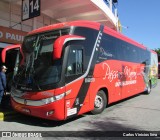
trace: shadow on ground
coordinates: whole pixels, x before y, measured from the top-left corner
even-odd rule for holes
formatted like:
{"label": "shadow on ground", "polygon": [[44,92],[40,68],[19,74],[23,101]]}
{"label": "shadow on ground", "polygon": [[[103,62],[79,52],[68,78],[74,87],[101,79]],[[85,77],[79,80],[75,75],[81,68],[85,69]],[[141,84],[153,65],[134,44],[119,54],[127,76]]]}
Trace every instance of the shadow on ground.
{"label": "shadow on ground", "polygon": [[[87,115],[91,115],[91,113],[87,113],[83,115],[79,116],[63,121],[59,121],[47,120],[35,117],[24,115],[20,113],[14,111],[10,105],[9,101],[7,100],[9,99],[7,99],[3,109],[0,109],[0,112],[3,112],[4,114],[4,121],[9,122],[16,122],[29,125],[44,127],[55,127],[64,125],[73,121],[78,120],[86,116]],[[113,119],[112,122],[108,122],[110,123],[106,125],[111,127],[107,130],[117,130],[115,131],[123,130],[120,126],[122,125],[117,124],[113,125],[113,124],[111,125],[109,124],[115,121]],[[140,96],[138,95],[131,97],[127,99],[114,103],[110,105],[109,106],[109,107],[119,103],[122,102],[123,102],[134,97]],[[107,122],[104,122],[101,124],[105,123]],[[101,122],[96,122],[99,123]]]}
{"label": "shadow on ground", "polygon": [[[62,126],[68,123],[72,123],[74,121],[79,120],[79,122],[75,124],[80,125],[84,125],[84,124],[88,126],[87,129],[81,129],[84,131],[70,131],[69,132],[70,128],[68,128],[68,131],[54,131],[50,132],[46,131],[44,134],[44,136],[51,137],[81,137],[87,139],[110,139],[108,140],[116,139],[121,140],[130,139],[128,140],[134,139],[139,140],[156,139],[153,137],[131,137],[133,136],[123,137],[124,133],[128,133],[136,135],[134,134],[137,133],[144,133],[142,132],[143,130],[138,129],[133,126],[126,125],[119,123],[120,122],[125,121],[125,119],[118,122],[117,121],[117,120],[116,116],[112,118],[105,118],[105,120],[99,120],[93,121],[88,119],[82,119],[86,116],[92,117],[90,113],[85,114],[74,118],[63,121],[54,121],[42,119],[30,116],[28,116],[18,113],[13,110],[9,104],[8,104],[2,109],[0,109],[0,112],[3,112],[5,116],[4,119],[4,121],[9,122],[15,122],[32,126],[37,126],[47,128]],[[138,97],[140,95],[137,95],[121,101],[120,101],[109,106],[109,107],[119,103],[122,102],[124,102],[134,97]],[[79,126],[73,126],[76,128]],[[74,128],[70,129],[73,130],[73,129]],[[73,123],[72,126],[74,125]]]}

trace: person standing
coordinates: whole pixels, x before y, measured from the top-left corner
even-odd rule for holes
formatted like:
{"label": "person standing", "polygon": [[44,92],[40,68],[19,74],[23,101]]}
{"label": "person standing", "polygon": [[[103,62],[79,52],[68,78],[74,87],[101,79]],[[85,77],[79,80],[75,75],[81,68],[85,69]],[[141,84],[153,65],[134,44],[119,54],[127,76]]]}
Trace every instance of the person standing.
{"label": "person standing", "polygon": [[4,93],[6,89],[6,75],[5,74],[7,70],[6,66],[3,65],[1,68],[0,77],[0,106],[1,104],[1,103]]}

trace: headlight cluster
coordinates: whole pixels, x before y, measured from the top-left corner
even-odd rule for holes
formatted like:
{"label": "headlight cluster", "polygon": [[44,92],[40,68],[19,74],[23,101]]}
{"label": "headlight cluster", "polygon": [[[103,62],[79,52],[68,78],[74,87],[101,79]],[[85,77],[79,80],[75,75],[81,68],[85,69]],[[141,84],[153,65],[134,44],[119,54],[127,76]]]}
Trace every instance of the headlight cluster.
{"label": "headlight cluster", "polygon": [[65,93],[62,93],[62,94],[55,96],[49,98],[43,99],[42,100],[43,103],[48,104],[56,101],[62,99],[65,95]]}

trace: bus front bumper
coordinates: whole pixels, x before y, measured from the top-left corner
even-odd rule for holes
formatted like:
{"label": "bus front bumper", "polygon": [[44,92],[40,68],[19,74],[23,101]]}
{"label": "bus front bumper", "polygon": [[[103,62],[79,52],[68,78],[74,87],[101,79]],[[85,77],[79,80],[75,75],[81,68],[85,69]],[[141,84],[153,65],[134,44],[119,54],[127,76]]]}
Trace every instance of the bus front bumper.
{"label": "bus front bumper", "polygon": [[64,103],[64,99],[59,100],[48,104],[43,105],[39,105],[37,104],[36,106],[32,105],[26,105],[26,104],[24,99],[24,102],[20,102],[16,100],[14,99],[16,98],[11,97],[11,102],[13,109],[17,111],[18,112],[28,115],[37,117],[51,120],[64,120],[65,118]]}

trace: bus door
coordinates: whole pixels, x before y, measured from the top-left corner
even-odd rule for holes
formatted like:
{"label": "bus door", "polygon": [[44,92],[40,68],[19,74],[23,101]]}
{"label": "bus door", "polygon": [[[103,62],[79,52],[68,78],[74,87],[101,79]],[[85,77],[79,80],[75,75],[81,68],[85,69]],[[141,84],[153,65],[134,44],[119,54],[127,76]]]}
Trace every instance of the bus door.
{"label": "bus door", "polygon": [[85,41],[85,37],[73,35],[65,35],[60,37],[55,41],[55,42],[53,46],[53,59],[58,59],[62,57],[62,53],[63,55],[63,69],[62,73],[63,77],[63,81],[65,82],[65,95],[66,93],[65,100],[65,115],[66,117],[70,117],[74,115],[77,115],[79,111],[83,105],[84,96],[81,93],[81,91],[84,79],[84,75],[83,77],[84,71],[83,69],[84,65],[84,49],[82,43],[84,39]]}
{"label": "bus door", "polygon": [[13,72],[16,72],[14,71],[16,68],[16,64],[18,60],[19,62],[19,58],[20,52],[19,54],[20,45],[11,45],[13,46],[8,46],[3,49],[1,55],[2,63],[6,63],[5,64],[8,68],[7,75],[6,73],[7,81],[7,90],[9,93],[11,89],[11,85],[13,76]]}
{"label": "bus door", "polygon": [[78,114],[82,106],[83,106],[83,112],[87,111],[89,106],[89,96],[86,96],[86,92],[84,88],[85,86],[83,74],[84,70],[83,71],[84,61],[84,50],[83,46],[74,44],[73,45],[69,45],[66,49],[67,54],[66,65],[65,77],[66,89],[66,95],[67,93],[66,100],[66,116],[69,117]]}

